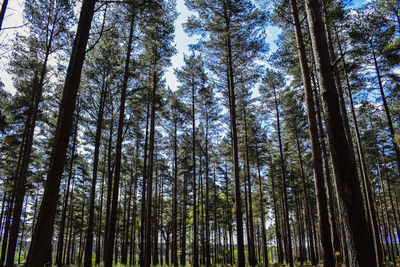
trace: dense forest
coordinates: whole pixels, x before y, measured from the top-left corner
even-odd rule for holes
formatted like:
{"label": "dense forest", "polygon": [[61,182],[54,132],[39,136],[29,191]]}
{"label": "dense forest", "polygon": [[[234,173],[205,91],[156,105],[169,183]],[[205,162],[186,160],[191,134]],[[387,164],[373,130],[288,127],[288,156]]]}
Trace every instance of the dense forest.
{"label": "dense forest", "polygon": [[[156,265],[191,266],[292,266],[359,267],[399,266],[400,255],[400,0],[379,0],[361,1],[358,6],[347,0],[184,0],[190,14],[182,25],[186,34],[197,40],[184,55],[184,65],[175,67],[171,59],[177,52],[176,21],[180,14],[175,0],[26,0],[21,2],[24,29],[0,44],[0,57],[7,57],[7,66],[1,66],[12,78],[12,86],[0,81],[0,266],[152,266]],[[9,13],[8,0],[2,0],[0,16],[0,38],[13,33],[18,27],[1,27]],[[279,29],[276,48],[271,49],[270,29]],[[167,83],[165,74],[171,67],[177,83]]]}

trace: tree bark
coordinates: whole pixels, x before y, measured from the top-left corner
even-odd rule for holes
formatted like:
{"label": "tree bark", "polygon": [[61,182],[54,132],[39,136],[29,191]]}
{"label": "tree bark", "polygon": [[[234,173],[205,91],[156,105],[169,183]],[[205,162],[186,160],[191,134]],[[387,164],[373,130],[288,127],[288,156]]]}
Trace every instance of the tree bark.
{"label": "tree bark", "polygon": [[249,219],[249,237],[248,241],[249,253],[249,262],[251,266],[256,266],[257,262],[255,253],[254,236],[254,229],[253,216],[252,201],[251,180],[250,168],[249,157],[249,146],[248,141],[247,126],[246,109],[244,109],[244,123],[245,141],[245,145],[246,167],[247,175],[248,189],[249,211],[248,217]]}
{"label": "tree bark", "polygon": [[88,267],[92,265],[92,256],[93,238],[94,218],[95,198],[97,177],[97,173],[98,167],[101,138],[102,131],[103,127],[103,117],[105,105],[105,100],[107,93],[107,82],[105,77],[103,77],[103,81],[101,93],[100,98],[100,102],[97,119],[96,131],[94,149],[93,169],[89,205],[89,209],[88,226],[86,236],[86,243],[84,261],[84,267]]}
{"label": "tree bark", "polygon": [[76,148],[77,137],[78,123],[78,119],[76,119],[75,125],[74,136],[72,145],[70,162],[69,166],[67,182],[67,185],[62,213],[61,218],[59,231],[57,249],[56,258],[56,262],[57,266],[62,267],[62,254],[64,243],[64,236],[66,217],[68,203],[69,199],[70,183],[73,176],[73,164],[75,156]]}
{"label": "tree bark", "polygon": [[264,203],[262,184],[261,178],[260,161],[259,159],[258,144],[256,148],[257,160],[258,181],[259,187],[260,201],[261,219],[262,241],[263,252],[263,256],[264,266],[267,267],[269,266],[268,254],[267,243],[265,225],[265,216]]}
{"label": "tree bark", "polygon": [[[296,0],[290,0],[297,45],[297,50],[301,69],[306,101],[307,114],[309,129],[309,134],[311,142],[312,156],[312,162],[314,174],[314,183],[317,200],[317,205],[320,224],[319,223],[323,252],[323,262],[326,267],[334,267],[334,261],[332,248],[328,209],[324,183],[325,179],[323,173],[321,150],[318,133],[317,121],[310,77],[310,73],[308,65],[306,52],[301,29]],[[302,167],[302,159],[300,149],[300,144],[298,138],[297,131],[295,128],[295,134],[299,157],[300,163]],[[304,179],[304,171],[301,166],[303,185],[304,189],[306,189]],[[306,209],[309,211],[309,207],[308,196],[305,197]]]}
{"label": "tree bark", "polygon": [[149,164],[148,175],[147,190],[146,223],[145,256],[144,267],[151,267],[151,235],[152,231],[151,227],[152,223],[152,215],[151,211],[152,205],[153,173],[154,163],[154,150],[155,128],[155,122],[156,116],[155,118],[156,108],[156,92],[158,84],[158,75],[155,64],[153,67],[153,85],[151,95],[151,118],[150,129],[149,152]]}
{"label": "tree bark", "polygon": [[[365,161],[364,153],[359,131],[353,100],[352,94],[352,90],[349,79],[348,75],[347,66],[344,54],[342,50],[341,44],[338,38],[337,39],[338,45],[341,59],[342,59],[345,77],[350,106],[351,113],[354,126],[359,163],[363,182],[364,193],[366,204],[368,214],[371,227],[371,232],[373,236],[374,240],[374,244],[376,257],[378,266],[382,265],[382,253],[381,244],[379,240],[378,226],[376,216],[375,206],[373,205],[370,186],[369,184]],[[336,36],[338,36],[336,30]]]}
{"label": "tree bark", "polygon": [[314,57],[317,70],[317,76],[322,92],[323,106],[326,116],[328,138],[331,152],[336,182],[336,186],[339,202],[339,206],[344,224],[344,228],[346,233],[346,240],[350,258],[350,264],[353,266],[376,266],[375,256],[370,253],[373,249],[372,237],[368,234],[369,230],[365,218],[365,213],[363,207],[360,187],[358,181],[356,167],[350,156],[349,148],[345,133],[337,94],[329,52],[322,19],[320,4],[318,0],[305,0],[308,24],[309,26]]}
{"label": "tree bark", "polygon": [[197,232],[198,228],[197,223],[197,203],[196,198],[197,194],[196,183],[197,185],[196,176],[196,152],[195,154],[196,148],[195,121],[195,89],[194,80],[192,76],[192,86],[191,90],[192,96],[192,147],[193,181],[193,237],[194,235],[193,242],[193,263],[192,263],[194,267],[198,267],[198,236]]}
{"label": "tree bark", "polygon": [[177,223],[177,197],[178,175],[178,165],[177,144],[177,119],[174,119],[174,130],[173,143],[174,165],[173,163],[174,168],[173,175],[174,175],[173,190],[173,194],[172,198],[173,204],[173,210],[172,214],[173,218],[172,227],[172,264],[176,267],[178,267],[178,256]]}
{"label": "tree bark", "polygon": [[112,204],[110,218],[110,225],[109,225],[107,242],[105,245],[105,267],[112,267],[112,263],[114,243],[116,223],[117,217],[118,203],[119,187],[121,166],[122,146],[124,125],[125,115],[125,110],[126,94],[130,72],[130,61],[132,48],[134,27],[134,18],[131,18],[126,57],[125,62],[125,66],[124,73],[123,82],[121,90],[121,100],[120,109],[117,138],[116,147],[114,180],[112,200]]}
{"label": "tree bark", "polygon": [[294,267],[293,259],[291,239],[291,234],[289,220],[288,203],[287,194],[285,162],[283,152],[281,136],[280,121],[280,116],[277,97],[275,88],[273,88],[274,97],[276,113],[277,126],[280,157],[281,177],[282,194],[283,208],[284,223],[285,231],[286,256],[290,267]]}
{"label": "tree bark", "polygon": [[87,44],[96,0],[83,0],[82,6],[75,39],[67,72],[61,104],[60,108],[54,147],[50,162],[50,167],[42,202],[35,231],[31,245],[31,255],[27,262],[27,267],[40,266],[46,263],[46,252],[48,249],[42,247],[50,243],[56,211],[62,173],[65,161],[67,147],[72,126],[72,122],[80,80],[83,63],[85,57]]}
{"label": "tree bark", "polygon": [[[232,142],[232,147],[233,169],[235,186],[236,222],[237,239],[238,253],[238,267],[244,267],[245,265],[244,241],[243,234],[243,217],[242,213],[241,192],[241,184],[239,174],[238,142],[236,120],[236,111],[235,88],[233,68],[231,38],[228,34],[227,41],[227,45],[228,59],[227,63],[228,71],[227,75],[228,82],[229,100],[230,122],[230,126]],[[229,23],[227,16],[226,17],[227,28],[229,29]],[[228,11],[224,10],[225,14]]]}

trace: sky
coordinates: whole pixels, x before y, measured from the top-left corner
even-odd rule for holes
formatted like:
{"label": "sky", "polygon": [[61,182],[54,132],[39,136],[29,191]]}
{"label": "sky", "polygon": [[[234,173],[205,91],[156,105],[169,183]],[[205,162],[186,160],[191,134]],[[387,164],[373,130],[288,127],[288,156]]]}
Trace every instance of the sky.
{"label": "sky", "polygon": [[[15,91],[11,77],[7,72],[8,61],[12,50],[12,41],[17,33],[23,33],[26,27],[23,27],[15,29],[6,29],[10,27],[17,27],[23,25],[23,6],[24,0],[14,0],[9,2],[5,18],[3,24],[3,29],[0,33],[0,79],[4,84],[7,91],[14,93]],[[183,0],[177,0],[177,12],[180,14],[175,22],[175,38],[174,43],[178,52],[171,58],[171,66],[166,71],[164,76],[166,80],[167,85],[173,90],[177,89],[178,84],[173,69],[182,67],[184,64],[184,54],[189,54],[189,45],[197,42],[197,37],[189,37],[184,31],[182,25],[192,13],[186,7]],[[275,41],[281,31],[276,27],[270,26],[267,28],[268,36],[266,40],[270,48],[270,53],[274,52],[277,48]],[[364,0],[353,0],[353,7],[357,7],[366,1]]]}

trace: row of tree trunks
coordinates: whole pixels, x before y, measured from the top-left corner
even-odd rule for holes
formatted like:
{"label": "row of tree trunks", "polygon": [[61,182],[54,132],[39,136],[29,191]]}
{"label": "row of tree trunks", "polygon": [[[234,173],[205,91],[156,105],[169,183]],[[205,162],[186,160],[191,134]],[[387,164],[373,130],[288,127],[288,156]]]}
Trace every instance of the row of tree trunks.
{"label": "row of tree trunks", "polygon": [[328,44],[325,33],[321,12],[321,7],[318,0],[306,0],[305,5],[310,33],[314,58],[317,71],[317,75],[322,94],[323,106],[326,117],[327,132],[335,175],[337,193],[340,213],[343,221],[343,225],[346,236],[347,249],[349,250],[349,261],[352,266],[376,266],[376,258],[370,253],[374,248],[368,225],[365,220],[365,214],[362,200],[361,191],[358,180],[356,167],[351,157],[348,140],[346,136],[333,74]]}

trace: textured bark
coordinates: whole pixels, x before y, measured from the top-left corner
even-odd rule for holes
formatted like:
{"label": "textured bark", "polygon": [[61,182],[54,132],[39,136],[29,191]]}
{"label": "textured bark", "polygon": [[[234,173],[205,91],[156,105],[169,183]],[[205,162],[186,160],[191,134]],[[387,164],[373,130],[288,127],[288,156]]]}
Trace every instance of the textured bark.
{"label": "textured bark", "polygon": [[35,231],[31,245],[31,253],[27,263],[27,267],[40,266],[46,263],[46,257],[47,247],[51,240],[59,192],[62,173],[66,157],[66,152],[71,131],[73,118],[83,63],[85,57],[87,44],[96,0],[83,0],[82,6],[75,39],[67,72],[59,114],[53,151],[50,162],[50,166],[42,202]]}
{"label": "textured bark", "polygon": [[365,214],[355,165],[351,158],[341,115],[338,97],[333,76],[333,71],[330,59],[329,51],[323,24],[320,4],[318,0],[305,0],[307,16],[319,84],[321,86],[323,105],[326,117],[328,138],[331,152],[336,182],[336,188],[338,195],[339,203],[339,207],[344,224],[344,228],[346,235],[347,250],[349,250],[350,264],[353,266],[376,266],[375,257],[370,252],[374,249],[372,239],[369,234],[369,229],[365,219]]}
{"label": "textured bark", "polygon": [[[332,248],[328,209],[324,183],[325,183],[325,178],[324,178],[320,143],[318,133],[317,121],[310,77],[310,71],[308,65],[306,52],[301,29],[296,0],[290,0],[297,45],[297,50],[300,63],[306,102],[307,114],[309,129],[309,134],[311,142],[312,156],[312,163],[314,174],[314,183],[317,200],[317,206],[320,225],[319,223],[323,252],[323,262],[326,267],[334,267],[334,261]],[[296,128],[298,127],[295,124],[295,135],[300,163],[303,186],[305,190],[304,173],[300,148],[300,145]],[[310,214],[310,205],[307,196],[304,196],[308,217]]]}
{"label": "textured bark", "polygon": [[144,267],[148,267],[151,266],[151,250],[152,216],[152,201],[153,179],[154,157],[155,122],[156,104],[156,92],[158,84],[158,74],[155,66],[153,66],[153,84],[151,94],[151,110],[150,121],[151,119],[150,128],[149,151],[149,163],[147,187],[147,196],[146,215],[145,250]]}
{"label": "textured bark", "polygon": [[244,121],[245,143],[245,150],[246,162],[247,180],[248,186],[249,214],[248,213],[249,232],[248,244],[249,250],[249,262],[251,266],[253,266],[257,265],[256,254],[255,256],[254,234],[254,227],[253,218],[252,201],[251,180],[250,168],[249,157],[249,146],[248,141],[247,126],[246,109],[244,109]]}
{"label": "textured bark", "polygon": [[375,207],[372,200],[371,191],[368,179],[363,148],[361,140],[355,111],[352,94],[352,90],[349,79],[348,75],[347,66],[344,54],[342,50],[341,44],[338,37],[337,30],[336,35],[340,54],[343,64],[345,78],[348,96],[350,101],[350,108],[354,127],[355,137],[356,137],[357,151],[361,173],[363,182],[364,194],[365,199],[366,203],[367,211],[369,218],[371,230],[374,240],[375,252],[378,266],[382,265],[382,253],[381,244],[379,240],[378,225],[377,223]]}
{"label": "textured bark", "polygon": [[130,72],[130,60],[132,48],[134,27],[134,20],[135,19],[131,18],[129,34],[127,46],[127,50],[125,62],[124,74],[122,86],[121,91],[121,98],[119,120],[116,146],[115,165],[114,181],[112,199],[112,204],[110,218],[110,223],[108,231],[107,239],[107,243],[105,245],[105,267],[111,267],[112,263],[114,243],[116,223],[117,217],[118,203],[119,187],[120,178],[122,146],[124,125],[125,115],[125,106],[126,94]]}

